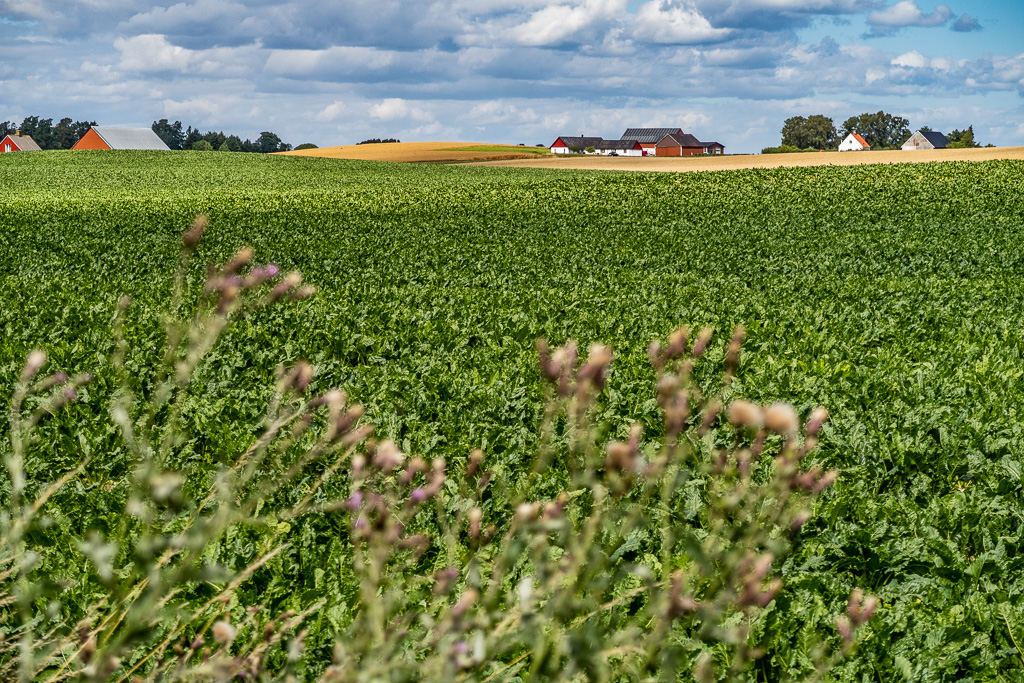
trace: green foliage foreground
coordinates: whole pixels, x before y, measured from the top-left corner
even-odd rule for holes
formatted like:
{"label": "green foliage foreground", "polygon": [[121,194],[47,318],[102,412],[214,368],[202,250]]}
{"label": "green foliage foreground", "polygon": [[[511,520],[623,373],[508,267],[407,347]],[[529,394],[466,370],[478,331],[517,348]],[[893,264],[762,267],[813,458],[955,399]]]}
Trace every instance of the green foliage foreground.
{"label": "green foliage foreground", "polygon": [[[182,227],[204,212],[211,222],[183,279],[181,312],[198,310],[207,262],[228,262],[242,243],[284,271],[299,270],[320,292],[293,304],[256,309],[209,351],[174,410],[183,438],[168,445],[167,466],[183,475],[182,501],[202,501],[211,484],[264,434],[279,364],[295,368],[303,357],[317,369],[308,390],[315,397],[339,386],[396,449],[464,472],[475,448],[498,479],[527,478],[539,451],[548,400],[533,341],[605,343],[616,353],[603,389],[589,411],[600,441],[630,442],[632,424],[643,426],[635,451],[652,461],[666,436],[648,345],[679,327],[746,328],[745,353],[722,399],[791,403],[803,419],[819,404],[832,414],[805,466],[839,470],[839,480],[818,499],[778,568],[783,588],[747,622],[745,645],[764,651],[745,675],[771,680],[808,673],[822,648],[838,646],[835,621],[858,586],[881,599],[874,618],[858,635],[859,648],[830,674],[844,680],[1010,680],[1022,667],[1024,608],[1020,576],[1022,248],[1024,163],[1002,162],[747,171],[671,176],[420,167],[243,155],[49,152],[0,157],[0,185],[17,189],[0,204],[0,384],[10,397],[32,349],[45,349],[52,369],[96,375],[59,414],[41,422],[24,454],[25,496],[3,482],[5,510],[87,463],[50,501],[25,541],[34,553],[33,582],[61,600],[32,602],[38,632],[85,619],[106,585],[135,576],[101,576],[104,541],[121,533],[141,459],[110,414],[125,386],[147,400],[158,385]],[[347,512],[285,516],[301,504],[320,505],[350,495],[349,475],[325,478],[315,467],[263,498],[278,523],[237,528],[206,550],[182,588],[183,605],[218,604],[226,578],[201,574],[203,566],[250,573],[224,608],[236,616],[255,606],[253,624],[293,610],[269,631],[268,666],[301,666],[309,676],[330,665],[336,639],[351,627],[360,598]],[[707,529],[710,498],[706,487],[676,509],[671,530]],[[721,340],[694,369],[693,384],[711,397],[727,355]],[[535,497],[557,503],[569,466],[530,482]],[[421,577],[448,569],[448,550],[426,549],[416,562]],[[639,536],[617,559],[640,565],[661,540]],[[433,534],[455,508],[419,518],[409,534]],[[720,417],[709,450],[729,443],[735,430]],[[707,645],[726,676],[735,646]],[[512,524],[494,514],[510,500],[479,505],[488,523]],[[117,314],[123,293],[133,296],[130,314]],[[648,605],[627,605],[627,614],[642,614]],[[700,635],[691,622],[680,636]],[[15,449],[4,439],[5,462]]]}

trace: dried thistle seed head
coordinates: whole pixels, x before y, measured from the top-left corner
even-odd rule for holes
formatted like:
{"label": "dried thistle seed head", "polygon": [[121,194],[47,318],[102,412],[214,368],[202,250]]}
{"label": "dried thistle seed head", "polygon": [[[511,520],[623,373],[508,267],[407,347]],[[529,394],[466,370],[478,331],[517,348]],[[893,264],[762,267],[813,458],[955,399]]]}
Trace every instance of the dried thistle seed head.
{"label": "dried thistle seed head", "polygon": [[819,494],[834,483],[839,478],[839,472],[835,470],[831,470],[824,473],[821,477],[815,484],[812,489],[815,494]]}
{"label": "dried thistle seed head", "polygon": [[538,510],[538,505],[535,503],[523,502],[518,505],[516,509],[516,518],[520,521],[527,521],[536,517]]}
{"label": "dried thistle seed head", "polygon": [[479,507],[473,507],[468,511],[467,516],[469,527],[468,531],[471,538],[476,540],[479,536],[481,531],[481,524],[483,513]]}
{"label": "dried thistle seed head", "polygon": [[736,371],[739,365],[739,357],[745,332],[744,326],[738,326],[734,331],[726,352],[725,364],[727,373],[732,373]]}
{"label": "dried thistle seed head", "polygon": [[660,370],[664,367],[664,361],[662,355],[662,348],[661,343],[657,341],[653,341],[648,347],[647,354],[652,365],[655,369]]}
{"label": "dried thistle seed head", "polygon": [[823,407],[814,408],[806,424],[806,433],[810,436],[817,436],[823,425],[829,418],[829,412]]}
{"label": "dried thistle seed head", "polygon": [[218,643],[224,645],[229,644],[235,639],[237,631],[235,627],[229,622],[225,620],[219,620],[213,624],[212,629],[214,640]]}
{"label": "dried thistle seed head", "polygon": [[233,274],[244,265],[251,261],[254,256],[254,252],[252,248],[247,246],[242,246],[225,266],[223,270],[224,274]]}
{"label": "dried thistle seed head", "polygon": [[300,393],[304,392],[311,382],[313,377],[314,371],[312,365],[303,360],[299,360],[288,373],[286,377],[287,386],[292,389]]}
{"label": "dried thistle seed head", "polygon": [[466,476],[471,477],[475,476],[484,457],[483,450],[477,449],[470,454],[468,464],[466,470]]}
{"label": "dried thistle seed head", "polygon": [[21,376],[24,382],[32,378],[46,362],[47,356],[46,352],[40,349],[35,349],[28,354]]}
{"label": "dried thistle seed head", "polygon": [[853,635],[853,630],[852,625],[849,619],[846,615],[839,615],[836,619],[836,629],[842,639],[848,643],[852,641]]}
{"label": "dried thistle seed head", "polygon": [[605,465],[606,470],[619,473],[632,472],[635,466],[635,451],[629,444],[617,441],[613,441],[608,444]]}
{"label": "dried thistle seed head", "polygon": [[700,427],[698,429],[698,435],[703,436],[711,427],[714,423],[722,409],[722,404],[718,399],[714,399],[704,408],[703,416]]}
{"label": "dried thistle seed head", "polygon": [[713,330],[709,327],[704,327],[700,332],[693,348],[691,355],[695,358],[699,358],[705,352],[713,334]]}
{"label": "dried thistle seed head", "polygon": [[760,407],[753,403],[740,399],[736,399],[730,404],[728,410],[728,419],[734,426],[750,429],[760,429],[763,422],[763,415]]}
{"label": "dried thistle seed head", "polygon": [[812,513],[808,510],[804,509],[797,512],[790,523],[790,529],[794,532],[799,531],[806,523],[812,517]]}
{"label": "dried thistle seed head", "polygon": [[400,480],[403,485],[407,485],[412,482],[416,475],[425,472],[427,469],[427,464],[423,458],[417,456],[410,459],[403,470]]}
{"label": "dried thistle seed head", "polygon": [[783,402],[776,402],[769,406],[763,413],[764,426],[769,430],[778,434],[786,436],[791,436],[795,435],[799,427],[799,421],[796,412],[791,405]]}
{"label": "dried thistle seed head", "polygon": [[199,242],[208,224],[208,217],[203,214],[198,214],[195,219],[192,226],[184,233],[182,237],[185,247],[191,250],[195,248]]}
{"label": "dried thistle seed head", "polygon": [[602,344],[592,344],[589,349],[588,354],[587,363],[602,366],[607,366],[613,359],[613,354],[611,348]]}

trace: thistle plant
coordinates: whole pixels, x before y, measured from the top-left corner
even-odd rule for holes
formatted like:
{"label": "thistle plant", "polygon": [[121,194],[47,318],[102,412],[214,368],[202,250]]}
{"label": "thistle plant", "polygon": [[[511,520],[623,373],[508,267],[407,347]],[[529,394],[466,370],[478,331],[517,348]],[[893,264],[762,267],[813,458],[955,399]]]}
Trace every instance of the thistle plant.
{"label": "thistle plant", "polygon": [[[362,411],[339,388],[313,393],[314,368],[305,362],[279,369],[259,435],[201,481],[186,481],[177,458],[186,437],[182,416],[189,393],[210,352],[234,322],[258,309],[311,296],[314,290],[272,264],[253,265],[253,251],[243,247],[225,266],[210,269],[197,301],[189,302],[188,264],[207,224],[201,217],[186,233],[164,325],[166,340],[159,368],[142,380],[128,372],[124,319],[132,312],[129,298],[119,302],[113,368],[118,387],[108,409],[132,464],[121,483],[123,511],[115,528],[79,539],[75,549],[92,566],[88,588],[48,582],[30,532],[46,522],[53,495],[88,469],[89,460],[47,484],[29,484],[24,462],[39,437],[38,424],[74,400],[91,377],[44,373],[45,353],[30,353],[11,398],[0,526],[0,675],[23,680],[216,680],[298,676],[334,681],[422,680],[665,679],[717,680],[742,676],[763,653],[753,626],[783,587],[777,571],[820,496],[838,475],[806,464],[828,414],[819,407],[802,422],[793,407],[725,399],[739,365],[742,329],[727,343],[719,386],[705,393],[693,376],[713,342],[710,329],[693,336],[685,327],[649,349],[665,429],[649,438],[637,424],[614,440],[594,417],[613,363],[612,349],[595,343],[582,359],[575,343],[553,349],[538,343],[539,369],[548,393],[536,450],[521,469],[492,468],[480,449],[457,462],[406,455],[393,440],[375,439]],[[343,518],[353,580],[350,619],[337,633],[332,662],[308,661],[305,622],[324,602],[277,614],[264,604],[241,602],[238,590],[286,548],[288,521],[327,515]],[[851,650],[877,602],[854,591],[832,642],[819,645],[813,678]],[[211,560],[211,550],[239,528],[254,529],[260,546],[254,559],[239,570]],[[65,591],[88,589],[95,598],[75,614],[60,603]],[[302,495],[285,510],[266,504],[302,477]]]}

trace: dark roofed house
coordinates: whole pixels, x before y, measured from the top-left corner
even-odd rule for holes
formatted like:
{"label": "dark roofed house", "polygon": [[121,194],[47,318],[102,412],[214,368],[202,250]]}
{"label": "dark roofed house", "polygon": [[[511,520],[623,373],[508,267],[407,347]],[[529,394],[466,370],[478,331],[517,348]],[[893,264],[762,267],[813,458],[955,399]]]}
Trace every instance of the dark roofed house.
{"label": "dark roofed house", "polygon": [[656,145],[656,156],[688,156],[712,154],[724,154],[724,146],[717,142],[702,142],[691,134],[681,133],[672,133],[664,136]]}
{"label": "dark roofed house", "polygon": [[0,143],[0,153],[22,151],[42,151],[39,146],[30,136],[26,136],[7,134]]}
{"label": "dark roofed house", "polygon": [[560,136],[550,147],[551,153],[556,154],[581,153],[590,148],[596,149],[604,140],[599,137],[586,137],[580,136],[576,137]]}
{"label": "dark roofed house", "polygon": [[644,148],[653,149],[665,136],[673,134],[683,134],[682,128],[628,128],[620,139],[623,140],[637,140]]}
{"label": "dark roofed house", "polygon": [[935,131],[924,131],[918,130],[902,145],[901,149],[906,151],[944,149],[948,146],[948,140],[942,133]]}
{"label": "dark roofed house", "polygon": [[602,140],[600,144],[595,146],[595,150],[598,154],[607,155],[630,156],[643,156],[645,153],[643,147],[638,141],[630,139],[621,139],[619,140]]}

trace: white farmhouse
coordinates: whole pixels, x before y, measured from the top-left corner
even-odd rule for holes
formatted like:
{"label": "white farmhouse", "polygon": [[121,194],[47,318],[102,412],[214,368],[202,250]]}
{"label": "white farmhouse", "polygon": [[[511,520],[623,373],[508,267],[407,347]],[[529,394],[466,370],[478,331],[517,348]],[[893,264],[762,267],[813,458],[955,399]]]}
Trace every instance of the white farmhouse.
{"label": "white farmhouse", "polygon": [[946,137],[941,133],[936,131],[924,131],[918,130],[903,144],[901,149],[905,151],[943,149],[947,147],[948,141]]}
{"label": "white farmhouse", "polygon": [[840,144],[838,147],[838,151],[842,152],[847,151],[854,151],[869,150],[870,146],[862,136],[855,132],[851,132]]}

